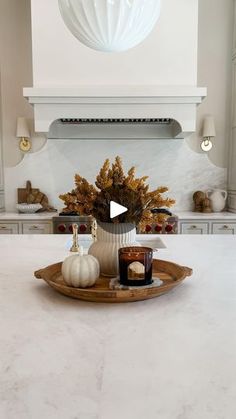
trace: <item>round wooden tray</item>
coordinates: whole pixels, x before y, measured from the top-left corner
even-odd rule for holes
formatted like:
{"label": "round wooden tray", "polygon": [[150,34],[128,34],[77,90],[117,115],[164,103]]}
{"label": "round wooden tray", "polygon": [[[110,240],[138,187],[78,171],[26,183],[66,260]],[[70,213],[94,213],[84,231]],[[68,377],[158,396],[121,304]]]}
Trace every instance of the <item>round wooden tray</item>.
{"label": "round wooden tray", "polygon": [[44,280],[53,288],[62,294],[70,297],[86,301],[95,302],[116,303],[140,301],[157,297],[168,292],[180,284],[187,277],[192,275],[192,269],[178,265],[172,262],[155,259],[153,261],[153,276],[160,278],[163,282],[163,284],[155,287],[139,288],[120,290],[111,290],[109,287],[110,278],[101,276],[93,287],[84,289],[71,287],[67,286],[62,278],[61,269],[62,263],[54,264],[35,272],[35,277]]}

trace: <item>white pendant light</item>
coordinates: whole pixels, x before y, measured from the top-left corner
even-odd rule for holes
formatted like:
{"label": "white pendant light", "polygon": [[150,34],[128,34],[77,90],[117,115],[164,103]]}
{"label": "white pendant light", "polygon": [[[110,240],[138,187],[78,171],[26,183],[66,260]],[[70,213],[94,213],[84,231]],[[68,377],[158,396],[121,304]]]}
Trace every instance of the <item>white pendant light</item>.
{"label": "white pendant light", "polygon": [[139,44],[147,37],[154,27],[160,15],[161,4],[161,0],[58,0],[61,14],[66,25],[75,37],[86,46],[96,50],[108,52],[117,52],[127,50]]}

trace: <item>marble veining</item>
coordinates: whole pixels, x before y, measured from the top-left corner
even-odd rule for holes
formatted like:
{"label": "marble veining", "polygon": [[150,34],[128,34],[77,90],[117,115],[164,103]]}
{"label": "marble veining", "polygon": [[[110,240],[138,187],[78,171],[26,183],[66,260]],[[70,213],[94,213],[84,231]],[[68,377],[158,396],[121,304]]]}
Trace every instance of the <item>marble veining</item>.
{"label": "marble veining", "polygon": [[216,187],[225,188],[227,175],[226,170],[215,166],[210,162],[205,154],[199,154],[191,150],[184,140],[66,140],[49,140],[43,149],[36,153],[26,155],[24,159],[18,166],[5,169],[5,193],[6,209],[14,212],[16,200],[16,189],[23,186],[28,178],[37,187],[47,195],[51,204],[59,210],[63,207],[63,203],[58,198],[59,194],[69,191],[74,187],[74,174],[78,172],[90,181],[94,183],[95,177],[104,161],[108,157],[112,160],[117,154],[122,157],[125,169],[129,169],[131,165],[135,165],[139,176],[148,175],[151,189],[164,184],[170,188],[169,195],[176,199],[175,211],[181,211],[192,210],[192,195],[194,190],[205,190]]}
{"label": "marble veining", "polygon": [[0,417],[5,419],[121,419],[234,419],[236,415],[235,395],[236,391],[235,371],[236,367],[236,337],[234,330],[236,319],[236,269],[235,258],[236,236],[166,236],[162,238],[167,248],[160,249],[156,255],[160,258],[174,261],[193,268],[194,275],[173,291],[156,299],[142,302],[114,305],[88,303],[67,298],[50,289],[43,281],[34,278],[33,271],[63,259],[68,254],[67,247],[68,237],[52,235],[26,236],[5,236],[0,236],[0,304],[1,308],[0,327]]}

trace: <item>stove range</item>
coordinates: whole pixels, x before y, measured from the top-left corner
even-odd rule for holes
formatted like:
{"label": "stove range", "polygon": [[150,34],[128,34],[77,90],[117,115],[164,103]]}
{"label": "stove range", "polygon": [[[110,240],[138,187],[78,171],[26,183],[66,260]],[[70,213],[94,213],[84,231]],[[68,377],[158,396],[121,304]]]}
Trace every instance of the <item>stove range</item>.
{"label": "stove range", "polygon": [[[151,223],[146,225],[145,229],[145,233],[148,234],[177,234],[178,232],[178,217],[170,212],[168,209],[164,208],[156,208],[150,211],[155,214],[157,214],[157,213],[161,214],[165,214],[167,217],[165,221],[161,223]],[[137,232],[139,232],[138,230],[137,228]]]}
{"label": "stove range", "polygon": [[[76,213],[60,213],[59,216],[52,217],[53,225],[53,234],[72,234],[73,229],[72,226],[76,222],[78,226],[78,234],[90,234],[94,218],[91,216],[80,216]],[[178,217],[174,215],[173,216],[170,212],[166,213],[168,217],[165,222],[159,224],[157,223],[147,224],[145,228],[145,232],[141,232],[137,227],[137,234],[178,234]],[[158,210],[155,212],[165,212],[162,210]]]}
{"label": "stove range", "polygon": [[74,231],[72,226],[75,222],[78,226],[78,234],[90,234],[93,221],[94,220],[92,216],[80,216],[76,213],[60,213],[59,216],[56,216],[52,218],[53,226],[53,233],[56,234],[70,234]]}

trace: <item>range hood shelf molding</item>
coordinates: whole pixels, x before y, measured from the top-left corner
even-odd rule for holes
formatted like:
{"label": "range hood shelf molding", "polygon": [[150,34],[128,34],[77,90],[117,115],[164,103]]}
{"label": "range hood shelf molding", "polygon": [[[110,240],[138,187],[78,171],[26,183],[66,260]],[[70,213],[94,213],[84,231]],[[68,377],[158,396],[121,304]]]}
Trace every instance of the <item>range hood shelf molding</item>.
{"label": "range hood shelf molding", "polygon": [[[170,124],[170,131],[163,136],[163,130],[160,130],[160,135],[156,134],[155,138],[183,138],[195,131],[196,119],[196,108],[202,101],[206,95],[206,88],[200,88],[191,86],[111,86],[89,86],[91,87],[59,88],[24,88],[24,95],[34,107],[35,119],[35,131],[48,133],[50,138],[50,128],[54,121],[63,119],[80,118],[91,119],[95,118],[108,119],[134,119],[165,118],[173,120],[176,124],[173,130],[173,124]],[[71,138],[68,132],[67,138]]]}

